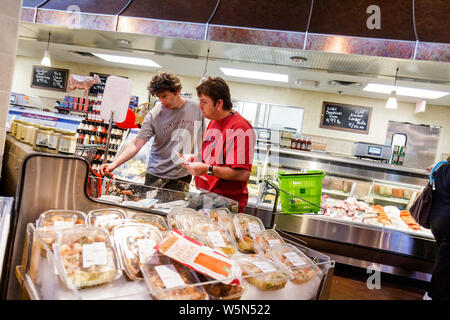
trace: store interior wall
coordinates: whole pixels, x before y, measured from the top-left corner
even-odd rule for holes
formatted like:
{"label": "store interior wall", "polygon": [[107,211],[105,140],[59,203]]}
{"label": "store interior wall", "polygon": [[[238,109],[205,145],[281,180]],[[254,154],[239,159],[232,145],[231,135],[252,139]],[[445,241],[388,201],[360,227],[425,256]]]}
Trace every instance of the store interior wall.
{"label": "store interior wall", "polygon": [[[426,112],[415,113],[415,103],[399,102],[396,110],[385,110],[385,100],[352,96],[344,94],[307,91],[291,88],[284,88],[240,83],[228,81],[233,99],[300,107],[305,109],[303,123],[302,134],[309,136],[328,143],[327,151],[333,153],[351,155],[352,144],[356,141],[384,144],[389,120],[442,127],[440,141],[437,149],[436,160],[446,158],[450,153],[450,145],[444,141],[450,141],[450,107],[427,104]],[[368,135],[320,128],[319,124],[323,101],[339,103],[352,104],[360,106],[373,107]],[[52,66],[69,69],[71,74],[88,75],[92,72],[125,76],[132,80],[133,86],[132,94],[139,97],[139,103],[148,102],[147,86],[154,73],[147,71],[139,71],[122,68],[98,66],[62,61],[52,61]],[[17,55],[17,61],[12,88],[12,92],[21,93],[33,96],[39,96],[48,107],[52,108],[55,100],[62,100],[66,93],[30,88],[32,66],[41,63],[36,59]],[[190,77],[179,75],[183,88],[183,93],[191,93],[196,99],[195,88],[199,82],[201,70],[199,70],[199,78]],[[82,96],[82,90],[76,90],[73,96]]]}
{"label": "store interior wall", "polygon": [[6,128],[12,83],[14,72],[18,40],[18,30],[20,21],[20,17],[22,5],[22,0],[0,0],[0,4],[1,8],[0,13],[0,68],[1,72],[0,79],[0,176],[1,174],[1,170],[6,134]]}

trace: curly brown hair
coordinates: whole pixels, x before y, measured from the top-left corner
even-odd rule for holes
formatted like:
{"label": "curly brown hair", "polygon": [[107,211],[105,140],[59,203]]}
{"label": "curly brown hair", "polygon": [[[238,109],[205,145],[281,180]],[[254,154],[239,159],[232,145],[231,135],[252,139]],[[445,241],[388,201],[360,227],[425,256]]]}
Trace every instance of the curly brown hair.
{"label": "curly brown hair", "polygon": [[167,91],[175,93],[182,89],[181,81],[174,75],[170,73],[163,72],[155,75],[150,82],[147,87],[151,95],[155,96],[164,92]]}
{"label": "curly brown hair", "polygon": [[223,110],[231,110],[233,107],[231,100],[230,90],[225,80],[219,77],[214,78],[208,77],[208,79],[204,80],[201,84],[196,87],[197,95],[205,95],[209,97],[213,100],[214,104],[220,99],[223,101]]}

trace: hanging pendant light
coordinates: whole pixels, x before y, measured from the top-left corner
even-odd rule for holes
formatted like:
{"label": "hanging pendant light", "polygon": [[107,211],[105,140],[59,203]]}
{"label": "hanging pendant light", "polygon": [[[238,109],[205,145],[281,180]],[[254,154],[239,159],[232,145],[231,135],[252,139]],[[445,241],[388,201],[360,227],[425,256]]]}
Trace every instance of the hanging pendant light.
{"label": "hanging pendant light", "polygon": [[[391,93],[385,106],[385,108],[390,109],[397,109],[398,107],[396,95],[396,91],[394,89]],[[399,68],[397,66],[395,78],[394,87],[396,86],[397,77]]]}
{"label": "hanging pendant light", "polygon": [[50,67],[51,65],[51,63],[49,51],[49,45],[51,33],[49,32],[47,47],[44,53],[44,55],[41,61],[41,65],[48,66]]}
{"label": "hanging pendant light", "polygon": [[204,80],[206,80],[208,77],[207,72],[207,68],[209,57],[209,55],[210,49],[208,48],[206,60],[205,68],[201,78],[199,82],[200,85]]}

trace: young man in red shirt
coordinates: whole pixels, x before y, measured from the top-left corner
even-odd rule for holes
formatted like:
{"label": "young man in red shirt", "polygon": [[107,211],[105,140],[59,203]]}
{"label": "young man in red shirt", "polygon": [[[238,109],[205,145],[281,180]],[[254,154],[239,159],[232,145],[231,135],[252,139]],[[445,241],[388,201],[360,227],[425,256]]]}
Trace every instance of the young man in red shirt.
{"label": "young man in red shirt", "polygon": [[233,111],[229,87],[223,79],[218,78],[209,78],[201,83],[196,89],[199,100],[199,107],[205,117],[211,120],[203,136],[201,160],[197,161],[193,157],[184,165],[195,178],[196,187],[210,191],[238,201],[239,205],[239,212],[244,212],[248,201],[248,192],[247,185],[251,172],[256,136],[251,124],[237,112]]}

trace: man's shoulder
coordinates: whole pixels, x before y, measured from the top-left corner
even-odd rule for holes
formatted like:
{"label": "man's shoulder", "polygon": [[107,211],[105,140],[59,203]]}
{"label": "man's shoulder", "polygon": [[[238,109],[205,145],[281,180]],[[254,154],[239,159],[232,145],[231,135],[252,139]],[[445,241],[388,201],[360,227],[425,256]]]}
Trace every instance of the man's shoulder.
{"label": "man's shoulder", "polygon": [[234,118],[233,116],[230,122],[230,126],[236,128],[241,128],[246,130],[250,129],[254,129],[253,128],[249,121],[243,117],[243,116],[236,112]]}

